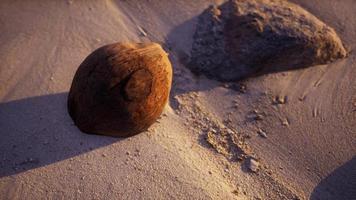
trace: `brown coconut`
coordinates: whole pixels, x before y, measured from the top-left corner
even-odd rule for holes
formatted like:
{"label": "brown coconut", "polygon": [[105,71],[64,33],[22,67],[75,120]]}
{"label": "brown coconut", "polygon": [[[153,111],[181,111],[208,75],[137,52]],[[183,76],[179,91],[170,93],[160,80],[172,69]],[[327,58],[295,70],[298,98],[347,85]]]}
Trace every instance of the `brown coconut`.
{"label": "brown coconut", "polygon": [[87,57],[79,67],[74,77],[68,97],[68,111],[75,123],[81,131],[92,134],[99,134],[120,137],[125,137],[134,135],[146,130],[151,125],[155,122],[162,112],[168,100],[171,86],[172,76],[172,68],[166,52],[162,49],[160,45],[155,43],[117,43],[104,46],[96,50]]}

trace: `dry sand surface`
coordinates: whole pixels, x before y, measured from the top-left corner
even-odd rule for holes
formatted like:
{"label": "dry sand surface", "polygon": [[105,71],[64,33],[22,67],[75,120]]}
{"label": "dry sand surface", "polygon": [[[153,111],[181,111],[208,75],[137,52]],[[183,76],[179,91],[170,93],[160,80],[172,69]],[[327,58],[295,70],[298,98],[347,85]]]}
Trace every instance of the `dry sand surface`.
{"label": "dry sand surface", "polygon": [[[291,71],[266,74],[236,83],[225,84],[202,77],[196,77],[184,66],[189,56],[198,15],[211,4],[221,4],[222,1],[195,0],[165,1],[156,0],[50,1],[9,1],[0,3],[0,187],[0,199],[218,199],[356,199],[356,57],[352,51],[347,58],[325,65]],[[170,101],[160,119],[147,131],[130,138],[123,139],[83,134],[73,123],[67,112],[66,105],[68,92],[76,69],[86,56],[99,47],[113,42],[150,41],[160,43],[169,54],[173,66],[174,74]],[[356,2],[352,0],[290,0],[304,8],[335,29],[348,49],[356,49]]]}

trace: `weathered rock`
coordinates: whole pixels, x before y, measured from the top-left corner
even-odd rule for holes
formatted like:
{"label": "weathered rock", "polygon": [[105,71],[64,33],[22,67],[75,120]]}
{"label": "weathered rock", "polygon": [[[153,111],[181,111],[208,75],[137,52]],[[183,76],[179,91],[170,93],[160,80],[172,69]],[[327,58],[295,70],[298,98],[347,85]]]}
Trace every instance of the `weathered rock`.
{"label": "weathered rock", "polygon": [[172,69],[166,53],[158,44],[152,43],[143,43],[125,44],[117,43],[102,47],[96,50],[87,57],[79,67],[75,75],[68,97],[68,109],[70,115],[80,130],[87,133],[107,135],[121,137],[131,136],[139,133],[145,130],[156,121],[163,110],[168,99],[171,85],[172,75]]}
{"label": "weathered rock", "polygon": [[233,81],[245,78],[261,70],[268,72],[273,72],[306,67],[321,64],[325,64],[346,56],[347,53],[340,39],[337,35],[334,30],[305,10],[298,6],[285,0],[231,0],[218,7],[212,6],[203,12],[199,17],[193,43],[189,68],[194,72],[198,74],[203,74],[208,77],[223,81]]}

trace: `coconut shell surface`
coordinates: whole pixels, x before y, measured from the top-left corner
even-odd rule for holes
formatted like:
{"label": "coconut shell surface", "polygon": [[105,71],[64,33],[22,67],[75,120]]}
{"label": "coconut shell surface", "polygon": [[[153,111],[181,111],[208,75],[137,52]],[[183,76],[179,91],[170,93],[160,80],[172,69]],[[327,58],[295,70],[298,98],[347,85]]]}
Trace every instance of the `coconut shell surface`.
{"label": "coconut shell surface", "polygon": [[134,135],[146,130],[151,125],[155,122],[162,112],[168,100],[171,86],[172,76],[172,68],[166,52],[162,49],[160,45],[155,43],[129,43],[127,44],[117,43],[104,46],[96,50],[87,57],[79,67],[74,77],[68,97],[68,111],[75,123],[81,131],[92,134],[98,134],[119,137],[126,137]]}

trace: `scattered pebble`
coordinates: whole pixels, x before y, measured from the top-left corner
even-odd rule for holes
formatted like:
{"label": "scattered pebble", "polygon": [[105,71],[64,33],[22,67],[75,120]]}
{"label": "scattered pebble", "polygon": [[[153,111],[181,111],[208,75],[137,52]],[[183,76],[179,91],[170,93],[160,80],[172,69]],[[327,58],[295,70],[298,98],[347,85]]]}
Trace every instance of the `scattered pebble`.
{"label": "scattered pebble", "polygon": [[285,126],[289,126],[289,124],[290,124],[288,119],[284,119],[283,121],[282,119],[282,125]]}
{"label": "scattered pebble", "polygon": [[304,95],[298,98],[300,102],[301,101],[304,101],[306,98],[306,96]]}
{"label": "scattered pebble", "polygon": [[247,92],[247,86],[244,84],[234,84],[233,86],[232,84],[232,89],[241,93],[244,94]]}
{"label": "scattered pebble", "polygon": [[210,131],[215,134],[217,133],[217,130],[213,128],[211,128]]}
{"label": "scattered pebble", "polygon": [[265,138],[267,138],[267,134],[264,130],[260,129],[256,132],[262,137]]}
{"label": "scattered pebble", "polygon": [[318,113],[317,108],[314,108],[313,111],[313,117],[317,117]]}
{"label": "scattered pebble", "polygon": [[232,130],[228,128],[227,131],[228,134],[234,134],[236,133]]}
{"label": "scattered pebble", "polygon": [[142,28],[143,27],[138,26],[138,29],[140,33],[143,37],[146,37],[147,35],[146,31]]}
{"label": "scattered pebble", "polygon": [[259,121],[263,120],[263,115],[259,113],[254,113],[253,120]]}
{"label": "scattered pebble", "polygon": [[260,165],[258,161],[252,158],[250,158],[249,162],[248,167],[251,172],[257,172],[259,168],[259,164]]}
{"label": "scattered pebble", "polygon": [[286,104],[287,102],[287,96],[278,96],[280,95],[276,96],[273,102],[276,104]]}

